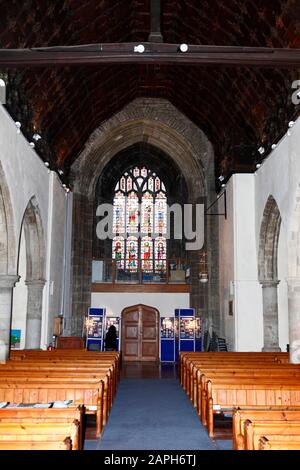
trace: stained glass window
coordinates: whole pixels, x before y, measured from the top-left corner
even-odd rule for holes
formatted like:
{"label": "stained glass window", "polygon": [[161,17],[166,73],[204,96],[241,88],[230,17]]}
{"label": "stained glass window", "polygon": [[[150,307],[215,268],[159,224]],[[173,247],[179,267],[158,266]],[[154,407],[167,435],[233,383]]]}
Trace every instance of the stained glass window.
{"label": "stained glass window", "polygon": [[146,273],[166,271],[167,242],[164,236],[167,232],[167,199],[165,186],[158,175],[145,167],[134,167],[123,174],[115,187],[114,200],[113,229],[114,235],[112,253],[118,269],[136,272],[139,268]]}

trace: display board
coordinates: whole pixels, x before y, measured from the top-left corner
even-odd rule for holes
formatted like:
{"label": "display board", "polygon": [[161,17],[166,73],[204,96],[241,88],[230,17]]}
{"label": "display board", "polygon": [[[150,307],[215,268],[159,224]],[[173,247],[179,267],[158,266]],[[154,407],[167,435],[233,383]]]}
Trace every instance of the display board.
{"label": "display board", "polygon": [[161,317],[161,332],[160,336],[161,344],[161,362],[174,362],[175,358],[175,321],[174,317]]}
{"label": "display board", "polygon": [[88,316],[86,320],[86,346],[87,350],[99,351],[103,351],[103,342],[104,338],[103,334],[104,332],[105,312],[105,308],[89,308],[88,312]]}
{"label": "display board", "polygon": [[191,308],[186,309],[175,309],[175,360],[178,361],[180,351],[202,351],[201,330],[201,321],[200,317],[195,317],[195,309]]}

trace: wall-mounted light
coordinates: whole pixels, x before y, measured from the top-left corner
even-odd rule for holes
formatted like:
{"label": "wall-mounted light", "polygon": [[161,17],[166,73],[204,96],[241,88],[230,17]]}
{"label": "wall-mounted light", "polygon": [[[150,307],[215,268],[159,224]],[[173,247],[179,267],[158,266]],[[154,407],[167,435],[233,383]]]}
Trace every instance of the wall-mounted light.
{"label": "wall-mounted light", "polygon": [[256,164],[256,169],[260,168],[261,166],[261,164],[259,163]]}
{"label": "wall-mounted light", "polygon": [[35,147],[35,143],[33,142],[31,142],[29,143],[30,147],[34,148]]}
{"label": "wall-mounted light", "polygon": [[41,138],[40,134],[36,133],[35,133],[32,138],[34,138],[32,139],[36,141],[36,142],[41,139]]}
{"label": "wall-mounted light", "polygon": [[288,127],[291,128],[294,126],[295,122],[294,121],[290,121],[288,124]]}
{"label": "wall-mounted light", "polygon": [[15,123],[17,130],[17,134],[20,134],[21,130],[20,131],[21,127],[21,123],[18,121],[15,122]]}
{"label": "wall-mounted light", "polygon": [[185,53],[186,52],[187,52],[189,48],[187,44],[183,43],[184,44],[181,44],[179,48],[181,52]]}
{"label": "wall-mounted light", "polygon": [[60,169],[59,168],[58,173],[61,175],[65,174],[64,173],[64,171]]}
{"label": "wall-mounted light", "polygon": [[224,181],[224,179],[225,179],[223,175],[220,175],[218,178],[220,182]]}
{"label": "wall-mounted light", "polygon": [[206,259],[207,253],[205,252],[201,252],[200,255],[200,271],[198,274],[199,281],[202,283],[207,283],[208,281],[208,275],[206,263]]}
{"label": "wall-mounted light", "polygon": [[47,162],[44,162],[45,166],[48,167],[50,166],[49,162],[45,161]]}
{"label": "wall-mounted light", "polygon": [[273,145],[271,147],[273,151],[277,146],[277,144],[273,143],[275,144],[271,144]]}
{"label": "wall-mounted light", "polygon": [[265,152],[265,150],[263,146],[261,146],[262,147],[259,147],[258,151],[262,156]]}
{"label": "wall-mounted light", "polygon": [[145,46],[142,44],[138,44],[140,45],[134,46],[134,52],[143,53],[145,50]]}

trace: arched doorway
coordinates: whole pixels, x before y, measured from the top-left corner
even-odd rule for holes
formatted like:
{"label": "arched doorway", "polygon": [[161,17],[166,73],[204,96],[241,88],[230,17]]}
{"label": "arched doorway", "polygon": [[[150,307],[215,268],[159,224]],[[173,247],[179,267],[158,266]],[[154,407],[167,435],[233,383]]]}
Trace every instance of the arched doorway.
{"label": "arched doorway", "polygon": [[121,315],[122,326],[121,343],[122,356],[124,361],[159,361],[159,313],[157,309],[141,304],[140,304],[124,308]]}

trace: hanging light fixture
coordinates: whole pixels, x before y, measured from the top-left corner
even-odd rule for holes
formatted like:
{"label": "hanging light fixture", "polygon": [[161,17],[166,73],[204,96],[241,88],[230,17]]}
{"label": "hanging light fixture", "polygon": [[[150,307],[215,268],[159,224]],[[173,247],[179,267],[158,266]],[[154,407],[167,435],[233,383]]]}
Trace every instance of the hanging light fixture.
{"label": "hanging light fixture", "polygon": [[207,253],[205,252],[201,252],[200,255],[200,271],[198,275],[199,281],[203,284],[208,282],[208,274],[207,270],[206,259]]}

